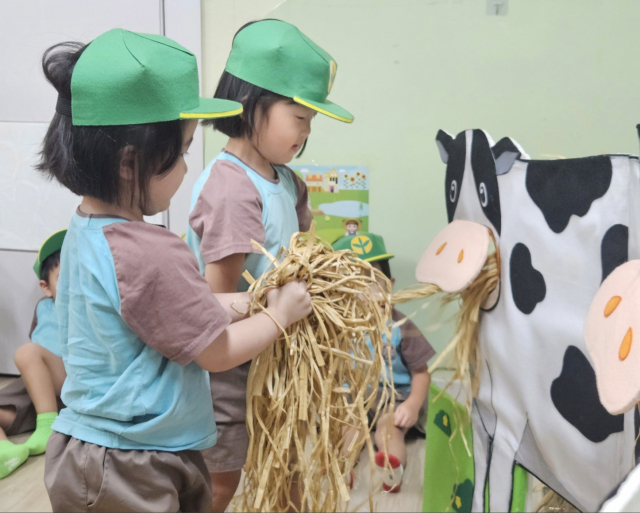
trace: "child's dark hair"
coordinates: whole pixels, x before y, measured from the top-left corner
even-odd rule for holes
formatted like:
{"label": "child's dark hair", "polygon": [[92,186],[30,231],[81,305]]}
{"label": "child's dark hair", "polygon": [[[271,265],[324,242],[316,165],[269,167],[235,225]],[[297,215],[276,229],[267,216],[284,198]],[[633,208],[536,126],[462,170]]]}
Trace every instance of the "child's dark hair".
{"label": "child's dark hair", "polygon": [[41,265],[40,274],[40,279],[45,281],[49,286],[50,282],[49,280],[51,272],[57,268],[60,264],[60,256],[61,252],[58,250],[53,253],[47,257]]}
{"label": "child's dark hair", "polygon": [[[257,106],[261,107],[263,115],[267,115],[272,106],[279,101],[293,101],[291,98],[275,93],[245,81],[229,73],[225,70],[222,74],[213,98],[232,100],[243,104],[243,113],[239,116],[209,119],[201,123],[206,126],[210,126],[231,138],[252,137],[255,131],[255,113]],[[236,35],[244,29],[257,22],[253,21],[244,25],[237,31]],[[297,157],[302,156],[307,144],[306,139]]]}
{"label": "child's dark hair", "polygon": [[[147,204],[148,185],[153,175],[161,175],[170,170],[181,156],[183,129],[182,122],[178,120],[145,124],[110,126],[73,126],[71,117],[55,112],[42,145],[41,158],[37,168],[50,178],[54,178],[77,195],[93,197],[110,204],[121,204],[129,200],[132,206],[135,197],[121,197],[119,172],[123,148],[133,146],[137,167],[132,186],[138,190],[139,207],[144,211]],[[46,79],[55,87],[60,97],[71,99],[71,77],[75,65],[88,45],[75,42],[65,42],[53,46],[46,50],[41,60]]]}
{"label": "child's dark hair", "polygon": [[389,259],[385,259],[383,260],[379,260],[375,262],[379,265],[381,271],[390,281],[392,278]]}

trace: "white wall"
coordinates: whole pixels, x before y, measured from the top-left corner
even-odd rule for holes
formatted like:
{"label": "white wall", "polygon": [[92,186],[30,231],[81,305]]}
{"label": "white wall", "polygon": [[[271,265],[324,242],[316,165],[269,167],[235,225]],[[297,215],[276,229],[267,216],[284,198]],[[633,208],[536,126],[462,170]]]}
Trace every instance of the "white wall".
{"label": "white wall", "polygon": [[[33,169],[42,140],[55,109],[56,91],[45,79],[41,69],[42,54],[49,46],[64,41],[88,42],[109,29],[122,28],[145,33],[164,33],[191,50],[200,61],[201,45],[200,0],[120,0],[100,1],[72,0],[0,0],[0,120],[0,373],[16,373],[12,358],[15,348],[27,341],[34,308],[40,294],[36,276],[31,268],[42,243],[50,234],[67,226],[79,202],[79,198],[57,184],[46,180]],[[173,231],[180,233],[186,228],[189,188],[187,184],[172,206],[170,215],[158,216],[157,223],[171,216]],[[203,144],[201,132],[197,133],[187,164],[193,169],[203,169]]]}

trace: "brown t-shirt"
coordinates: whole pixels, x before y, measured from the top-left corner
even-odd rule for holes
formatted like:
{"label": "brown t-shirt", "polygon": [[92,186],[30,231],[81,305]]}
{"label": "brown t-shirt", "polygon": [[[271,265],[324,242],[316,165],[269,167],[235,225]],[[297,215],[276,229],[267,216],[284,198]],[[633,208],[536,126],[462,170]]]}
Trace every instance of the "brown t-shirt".
{"label": "brown t-shirt", "polygon": [[[400,352],[403,358],[403,362],[410,372],[413,372],[427,364],[428,360],[432,358],[436,352],[415,324],[410,320],[406,320],[400,327],[401,333]],[[394,323],[406,318],[406,316],[396,309],[392,309],[392,319]]]}
{"label": "brown t-shirt", "polygon": [[[263,222],[263,202],[259,190],[241,166],[229,160],[216,160],[212,166],[209,177],[202,188],[189,219],[190,226],[201,240],[200,251],[204,264],[213,263],[233,254],[242,253],[261,253],[253,248],[251,240],[264,244],[266,232]],[[297,191],[296,212],[300,231],[308,231],[312,220],[312,216],[308,207],[308,195],[306,183],[287,167]],[[261,177],[261,179],[274,184],[279,182]]]}
{"label": "brown t-shirt", "polygon": [[142,341],[166,357],[182,365],[190,363],[227,328],[232,320],[212,293],[208,285],[199,272],[196,259],[183,240],[163,227],[141,222],[112,223],[102,229],[112,254],[120,300],[120,313],[125,322]]}

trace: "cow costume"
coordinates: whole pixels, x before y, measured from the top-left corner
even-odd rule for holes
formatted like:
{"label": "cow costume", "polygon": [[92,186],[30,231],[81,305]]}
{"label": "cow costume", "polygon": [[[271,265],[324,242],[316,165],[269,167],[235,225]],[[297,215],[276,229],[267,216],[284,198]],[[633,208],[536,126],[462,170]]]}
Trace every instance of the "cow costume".
{"label": "cow costume", "polygon": [[478,393],[472,406],[475,477],[473,511],[483,511],[487,479],[490,511],[509,511],[512,487],[512,471],[516,462],[581,510],[593,511],[634,465],[634,446],[637,422],[632,413],[612,415],[601,405],[596,387],[595,374],[583,340],[583,326],[590,304],[604,279],[628,259],[640,257],[640,168],[637,159],[623,154],[548,161],[531,160],[513,140],[506,138],[495,144],[483,130],[466,130],[454,138],[440,130],[436,139],[446,170],[446,196],[449,224],[433,241],[420,261],[416,274],[420,282],[434,283],[450,293],[467,287],[481,270],[493,235],[500,259],[500,286],[489,297],[481,315],[478,341],[480,352]]}

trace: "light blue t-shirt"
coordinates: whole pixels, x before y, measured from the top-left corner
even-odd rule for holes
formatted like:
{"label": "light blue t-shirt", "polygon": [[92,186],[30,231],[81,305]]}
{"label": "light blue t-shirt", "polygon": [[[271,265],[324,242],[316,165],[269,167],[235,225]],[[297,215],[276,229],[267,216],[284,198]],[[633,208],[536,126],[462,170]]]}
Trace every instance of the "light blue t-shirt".
{"label": "light blue t-shirt", "polygon": [[[390,349],[391,357],[391,361],[389,362],[387,337],[384,333],[382,336],[384,345],[383,352],[385,363],[384,367],[388,381],[390,378],[389,364],[390,364],[393,371],[393,379],[395,387],[401,387],[406,388],[411,386],[411,373],[403,361],[401,350],[402,335],[400,326],[394,326],[391,332],[391,345]],[[373,355],[373,346],[368,338],[367,344]]]}
{"label": "light blue t-shirt", "polygon": [[230,319],[212,294],[197,268],[197,262],[182,240],[164,228],[141,222],[101,216],[87,216],[78,212],[72,219],[61,253],[61,269],[57,289],[56,308],[60,331],[61,353],[67,374],[61,397],[66,406],[52,426],[57,431],[84,441],[111,448],[173,451],[208,448],[215,444],[217,436],[207,373],[193,361],[229,324]]}
{"label": "light blue t-shirt", "polygon": [[35,328],[31,334],[31,338],[32,342],[37,343],[57,356],[61,357],[60,348],[60,341],[59,332],[54,300],[51,298],[44,298],[36,306],[35,318],[36,322]]}
{"label": "light blue t-shirt", "polygon": [[[219,161],[229,161],[242,169],[258,191],[262,202],[262,222],[264,226],[265,233],[264,248],[275,257],[282,247],[288,247],[292,235],[300,230],[300,224],[296,208],[298,201],[298,193],[293,172],[284,166],[273,166],[278,176],[278,183],[267,180],[235,156],[226,152],[222,152],[206,166],[193,188],[191,203],[191,212],[194,209],[204,187],[210,177],[213,165]],[[247,270],[256,280],[265,271],[271,262],[263,253],[251,253],[247,251],[243,272]],[[189,225],[186,237],[186,241],[198,260],[200,271],[204,276],[205,264],[201,251],[202,240]],[[239,284],[238,291],[247,291],[249,284],[242,278]]]}

